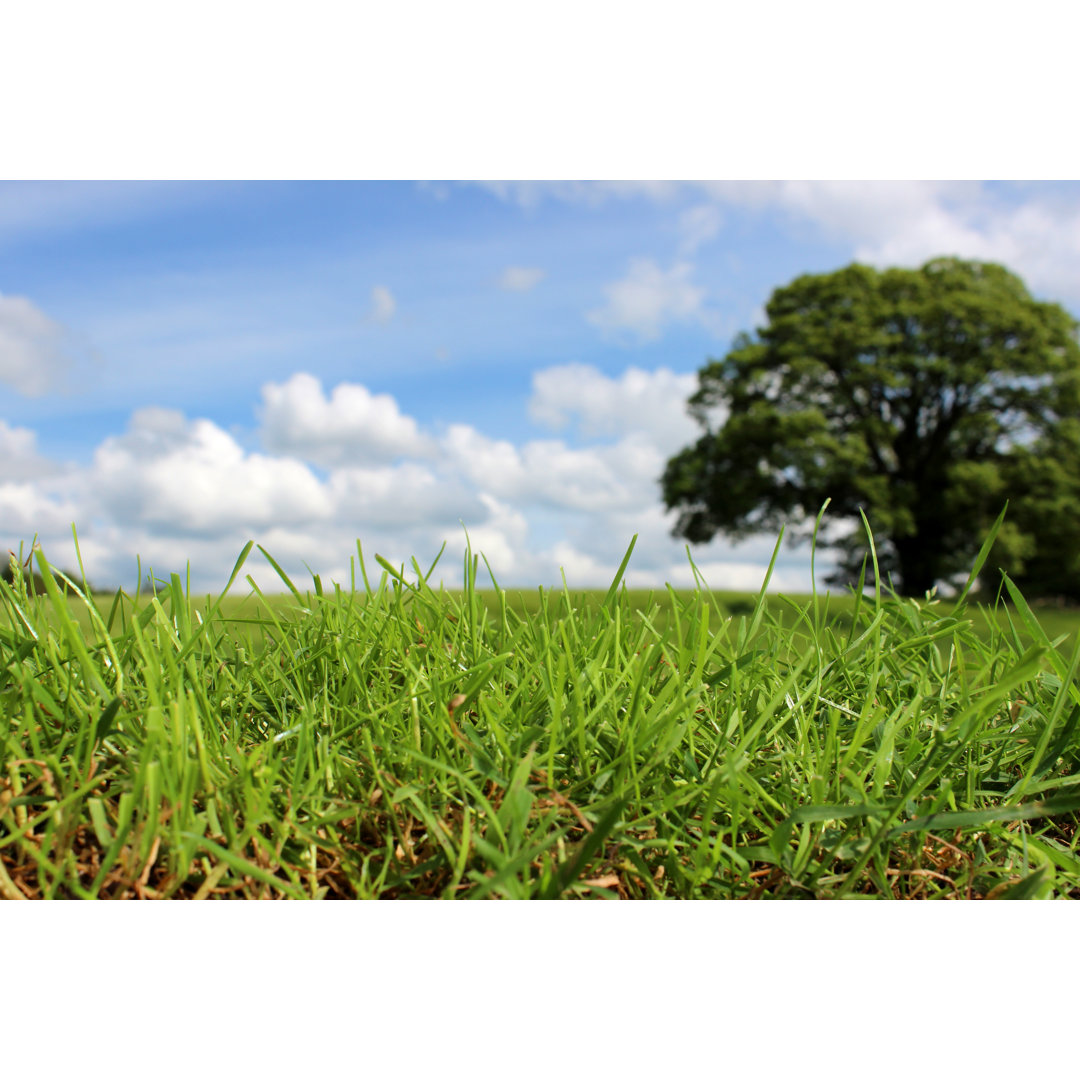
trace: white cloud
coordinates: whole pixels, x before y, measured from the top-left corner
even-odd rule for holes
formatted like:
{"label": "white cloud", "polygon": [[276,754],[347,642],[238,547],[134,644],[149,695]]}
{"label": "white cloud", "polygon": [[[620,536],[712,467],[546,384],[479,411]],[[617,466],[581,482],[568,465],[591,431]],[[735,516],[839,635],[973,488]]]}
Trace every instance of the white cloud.
{"label": "white cloud", "polygon": [[[693,587],[693,575],[686,553],[686,541],[673,540],[671,533],[677,514],[668,512],[658,500],[643,501],[625,510],[616,511],[606,516],[603,532],[583,525],[568,531],[568,543],[583,555],[610,566],[613,574],[632,535],[638,536],[627,576],[628,586],[638,588],[662,588],[667,581],[679,588]],[[776,536],[760,536],[732,544],[720,539],[690,550],[694,561],[711,588],[756,591],[761,587],[776,544]],[[770,590],[805,592],[811,590],[807,551],[784,545],[778,555]],[[834,561],[827,552],[819,552],[817,562],[818,573],[825,574],[833,569]],[[611,538],[619,538],[624,550],[616,552]]]}
{"label": "white cloud", "polygon": [[769,182],[718,182],[703,187],[719,203],[760,210],[778,207],[793,219],[812,223],[831,239],[851,246],[853,259],[882,267],[892,265],[915,266],[941,254],[1001,263],[1021,275],[1033,290],[1060,301],[1080,306],[1080,208],[1073,199],[1062,200],[1053,186],[1033,185],[1025,190],[1022,203],[1008,199],[1009,186],[999,190],[975,181],[773,181]]}
{"label": "white cloud", "polygon": [[659,338],[664,327],[670,322],[685,322],[701,316],[705,290],[692,284],[693,265],[685,262],[674,264],[669,271],[662,271],[652,259],[636,258],[631,260],[626,277],[604,287],[608,303],[587,313],[588,320],[605,332],[617,335],[625,330],[641,341],[651,341]]}
{"label": "white cloud", "polygon": [[696,375],[678,375],[665,367],[649,372],[632,366],[616,378],[607,377],[594,368],[583,365],[564,365],[541,370],[534,375],[529,411],[534,420],[559,430],[576,417],[584,436],[621,435],[632,432],[645,432],[659,449],[670,454],[696,436],[697,426],[687,413],[687,400],[697,388]]}
{"label": "white cloud", "polygon": [[749,208],[778,207],[793,217],[812,221],[831,239],[854,244],[856,258],[871,262],[884,255],[889,262],[912,263],[940,254],[973,254],[983,242],[976,222],[990,206],[978,184],[958,182],[861,181],[780,181],[757,184],[741,183],[718,183],[712,188],[720,200]]}
{"label": "white cloud", "polygon": [[551,506],[591,513],[603,513],[629,505],[656,492],[656,483],[663,464],[654,446],[645,439],[631,436],[614,445],[573,449],[558,441],[539,440],[525,444],[522,456],[527,482],[522,493],[522,499],[535,498]]}
{"label": "white cloud", "polygon": [[441,447],[444,458],[455,470],[488,493],[501,494],[515,494],[524,489],[524,475],[522,458],[517,448],[510,441],[489,439],[470,425],[451,424],[443,437]]}
{"label": "white cloud", "polygon": [[[512,583],[520,584],[532,581],[541,582],[537,575],[538,565],[536,557],[529,547],[529,528],[526,515],[486,493],[479,496],[486,512],[486,518],[476,517],[480,524],[467,525],[468,541],[474,555],[482,553],[501,586]],[[443,533],[451,559],[461,559],[466,549],[466,534],[460,527]],[[487,569],[481,559],[480,570],[484,575]],[[439,568],[445,572],[450,566],[444,565]]]}
{"label": "white cloud", "polygon": [[29,429],[12,427],[0,419],[0,474],[5,478],[10,478],[10,470],[14,465],[17,469],[23,462],[36,456],[36,433]]}
{"label": "white cloud", "polygon": [[35,534],[45,536],[70,534],[71,523],[78,521],[80,504],[77,500],[55,493],[36,482],[0,482],[0,519],[3,523],[3,538],[7,541],[0,550],[0,565],[6,566],[8,549],[16,549],[20,540],[28,544]]}
{"label": "white cloud", "polygon": [[469,490],[457,476],[441,477],[425,465],[406,462],[395,466],[339,469],[331,473],[328,484],[335,510],[334,519],[337,524],[348,522],[359,528],[418,528],[422,526],[455,526],[462,517],[480,518],[484,513],[484,504],[474,491]]}
{"label": "white cloud", "polygon": [[49,318],[25,297],[0,295],[0,380],[26,396],[39,396],[61,387],[73,366],[66,333],[60,325]]}
{"label": "white cloud", "polygon": [[95,452],[91,481],[94,495],[115,522],[144,526],[159,533],[216,535],[270,528],[280,524],[304,523],[311,526],[330,517],[333,507],[325,488],[304,464],[293,459],[245,453],[230,435],[206,419],[190,420],[173,410],[149,408],[134,412],[125,435],[108,437]]}
{"label": "white cloud", "polygon": [[56,466],[40,457],[37,450],[36,433],[30,429],[10,426],[0,419],[0,482],[6,482],[39,479],[56,471]]}
{"label": "white cloud", "polygon": [[[611,582],[621,560],[599,560],[592,556],[579,550],[572,544],[566,541],[560,541],[552,547],[549,556],[549,564],[559,569],[565,576],[567,584],[570,588],[582,587],[583,582]],[[555,583],[559,582],[559,577],[553,575],[549,581]]]}
{"label": "white cloud", "polygon": [[387,287],[380,285],[373,287],[371,293],[371,300],[368,318],[372,321],[379,324],[387,324],[392,320],[396,312],[397,306],[395,298]]}
{"label": "white cloud", "polygon": [[1013,185],[998,187],[979,181],[793,180],[785,181],[633,182],[501,182],[482,185],[497,197],[530,209],[549,199],[594,208],[616,199],[640,198],[663,204],[706,199],[680,213],[680,255],[686,258],[716,233],[724,206],[760,212],[778,209],[799,226],[810,222],[832,241],[850,246],[852,258],[876,265],[917,265],[937,255],[949,255],[1000,262],[1019,273],[1033,290],[1054,299],[1080,306],[1080,211],[1074,198],[1062,198],[1056,185],[1024,184],[1022,202],[1008,197]]}
{"label": "white cloud", "polygon": [[858,259],[878,265],[915,265],[941,253],[1001,263],[1021,275],[1030,288],[1051,298],[1080,305],[1080,207],[1059,208],[1031,203],[1022,206],[990,212],[980,205],[949,209],[934,206],[912,222],[910,231],[871,235],[861,240],[855,254]]}
{"label": "white cloud", "polygon": [[415,419],[402,414],[395,399],[388,394],[373,394],[362,384],[340,383],[326,398],[320,381],[309,373],[298,373],[282,384],[268,383],[262,388],[261,435],[264,446],[273,453],[296,456],[323,466],[385,462],[401,456],[421,457],[431,452],[431,441],[421,436]]}
{"label": "white cloud", "polygon": [[[590,547],[567,540],[559,541],[535,560],[541,569],[536,581],[559,583],[559,569],[565,572],[568,585],[572,588],[604,588],[612,582],[633,533],[619,533],[619,543],[608,543],[600,555]],[[693,552],[695,564],[710,589],[757,592],[765,579],[771,547],[762,562],[732,557],[732,552],[717,546],[716,557],[710,558],[710,549]],[[664,590],[667,583],[678,589],[692,589],[696,583],[693,571],[683,549],[674,550],[669,542],[665,557],[650,566],[645,559],[640,535],[623,580],[628,588]],[[777,565],[769,584],[769,592],[806,593],[810,587],[809,574],[799,561],[785,566]],[[827,568],[819,558],[819,569]]]}
{"label": "white cloud", "polygon": [[692,255],[697,249],[710,240],[718,233],[723,221],[723,215],[714,204],[704,203],[683,212],[679,217],[680,253],[685,256]]}
{"label": "white cloud", "polygon": [[[273,455],[248,451],[213,422],[154,407],[134,412],[124,433],[103,439],[88,466],[69,466],[33,482],[0,479],[0,539],[12,548],[38,534],[51,561],[73,566],[70,524],[76,522],[89,578],[99,584],[133,586],[137,556],[160,576],[190,564],[196,589],[213,591],[223,584],[246,540],[254,539],[270,551],[302,589],[310,580],[307,569],[347,586],[358,537],[375,577],[374,553],[407,566],[414,554],[426,569],[444,539],[449,552],[434,579],[458,585],[467,527],[474,551],[486,555],[502,586],[515,587],[558,583],[562,567],[574,588],[607,586],[634,532],[640,536],[628,581],[646,587],[690,583],[682,543],[668,536],[673,518],[661,508],[658,478],[670,453],[696,430],[679,411],[694,377],[634,369],[610,378],[590,368],[568,366],[537,373],[532,404],[534,414],[554,424],[575,422],[587,444],[574,447],[557,438],[516,443],[492,438],[471,425],[456,424],[439,433],[426,433],[387,396],[382,402],[359,384],[340,384],[327,396],[314,378],[303,374],[264,388],[264,436],[276,449]],[[715,588],[758,587],[772,549],[741,545],[737,553],[717,541],[695,553]],[[0,449],[21,462],[37,455],[32,431],[0,425]],[[283,582],[260,557],[253,556],[245,570],[264,588],[280,591]],[[374,412],[392,421],[375,439],[363,422],[366,460],[358,461],[357,418],[370,420]],[[780,567],[776,584],[805,588],[805,575],[794,562]],[[320,478],[300,459],[318,457],[329,471]],[[401,449],[401,461],[376,460],[390,448]]]}
{"label": "white cloud", "polygon": [[498,280],[498,287],[506,291],[527,292],[534,288],[547,275],[543,269],[526,267],[510,266],[503,271]]}
{"label": "white cloud", "polygon": [[443,440],[444,462],[469,480],[479,491],[521,506],[600,513],[632,505],[644,498],[654,497],[657,479],[663,467],[663,458],[649,439],[635,433],[613,444],[575,449],[558,440],[532,440],[519,448],[503,440],[492,440],[468,425],[451,425]]}

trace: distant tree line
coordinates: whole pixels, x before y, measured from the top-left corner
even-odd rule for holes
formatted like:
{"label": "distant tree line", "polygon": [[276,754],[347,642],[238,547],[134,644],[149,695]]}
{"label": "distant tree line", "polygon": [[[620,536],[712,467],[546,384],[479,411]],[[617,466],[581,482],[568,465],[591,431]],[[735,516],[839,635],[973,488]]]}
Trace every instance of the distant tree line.
{"label": "distant tree line", "polygon": [[[13,558],[0,571],[0,579],[10,585],[15,582],[17,573],[26,582],[27,592],[32,595],[39,595],[47,593],[43,577],[38,571],[31,571],[26,567],[17,567]],[[61,572],[82,588],[82,577],[78,571],[65,570]],[[67,594],[71,592],[70,586],[58,575],[54,575],[58,587],[62,593]],[[97,591],[91,583],[87,582],[91,592]]]}

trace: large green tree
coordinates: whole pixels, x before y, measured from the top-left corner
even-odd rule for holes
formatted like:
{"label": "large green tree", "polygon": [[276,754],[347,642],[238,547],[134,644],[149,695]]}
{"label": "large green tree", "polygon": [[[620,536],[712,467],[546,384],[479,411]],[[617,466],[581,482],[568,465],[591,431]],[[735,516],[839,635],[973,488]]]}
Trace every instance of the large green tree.
{"label": "large green tree", "polygon": [[[1059,436],[1061,420],[1080,415],[1080,347],[1077,322],[1059,304],[1036,301],[1019,278],[998,264],[937,257],[918,269],[875,269],[858,263],[832,273],[802,276],[774,292],[766,307],[767,323],[753,335],[740,335],[729,354],[704,366],[689,407],[705,433],[669,461],[662,479],[664,504],[679,511],[674,534],[699,544],[719,533],[735,539],[788,524],[798,536],[807,536],[821,505],[831,499],[829,517],[848,530],[824,535],[839,552],[839,580],[851,580],[866,556],[865,538],[858,526],[860,508],[872,526],[883,575],[906,594],[917,595],[966,569],[1006,498],[1017,498],[1041,451]],[[1031,556],[1040,543],[1021,531],[1032,526],[1031,516],[1009,532],[1014,557]]]}
{"label": "large green tree", "polygon": [[992,567],[984,572],[985,583],[991,591],[999,586],[998,568],[1006,570],[1026,596],[1080,604],[1080,415],[1064,418],[1038,441],[1016,448],[1007,458],[1002,468],[1003,492],[1009,499],[1009,515],[994,551]]}

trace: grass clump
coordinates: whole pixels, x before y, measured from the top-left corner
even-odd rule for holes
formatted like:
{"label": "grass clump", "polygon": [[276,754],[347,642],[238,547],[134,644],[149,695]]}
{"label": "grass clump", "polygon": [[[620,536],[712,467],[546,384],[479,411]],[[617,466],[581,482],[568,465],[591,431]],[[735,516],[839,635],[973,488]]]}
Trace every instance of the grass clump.
{"label": "grass clump", "polygon": [[[760,592],[747,612],[731,617],[710,591],[664,592],[634,606],[621,582],[631,551],[605,595],[538,590],[526,605],[494,584],[495,609],[480,600],[477,557],[466,551],[464,591],[436,590],[415,560],[409,573],[378,558],[381,576],[372,584],[358,546],[363,588],[314,585],[303,594],[264,551],[290,593],[285,605],[247,580],[259,607],[243,619],[223,613],[224,596],[197,606],[177,575],[147,599],[118,593],[106,604],[37,557],[45,592],[35,596],[20,575],[0,585],[0,680],[4,773],[0,778],[0,893],[9,898],[407,898],[636,898],[1043,897],[1080,895],[1076,824],[1080,645],[1062,653],[1007,579],[1013,612],[1001,607],[983,635],[974,632],[967,590],[955,601],[913,601],[857,588],[842,623],[831,617],[828,596],[783,602]],[[252,548],[242,552],[225,592],[234,585]]]}

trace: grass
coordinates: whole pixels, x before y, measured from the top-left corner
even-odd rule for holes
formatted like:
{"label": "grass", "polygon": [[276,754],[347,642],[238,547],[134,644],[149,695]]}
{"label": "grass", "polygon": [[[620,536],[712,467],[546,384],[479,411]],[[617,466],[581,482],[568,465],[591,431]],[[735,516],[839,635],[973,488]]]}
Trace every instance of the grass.
{"label": "grass", "polygon": [[1080,644],[1048,630],[1008,581],[1010,605],[981,610],[969,599],[915,602],[884,594],[774,599],[762,592],[742,605],[703,589],[644,596],[620,587],[628,557],[605,595],[541,589],[527,598],[479,588],[479,558],[466,553],[464,590],[432,589],[432,570],[381,565],[375,580],[357,548],[364,589],[326,588],[317,576],[304,593],[272,562],[288,592],[271,598],[254,586],[240,609],[228,595],[251,551],[247,545],[221,598],[197,605],[177,576],[151,597],[70,595],[39,552],[45,595],[0,582],[4,774],[0,778],[0,894],[10,898],[376,898],[833,898],[857,896],[915,898],[1080,896],[1078,749]]}
{"label": "grass", "polygon": [[[279,622],[303,617],[313,601],[309,595],[300,605],[289,591],[218,598],[191,595],[185,590],[188,601],[188,618],[195,621],[217,604],[219,621],[233,625],[235,634],[258,647],[263,643],[265,627],[274,625],[266,613],[270,610]],[[533,619],[542,610],[544,593],[558,595],[560,604],[568,602],[575,610],[596,607],[604,597],[605,590],[497,589],[479,586],[474,589],[475,603],[493,619],[499,619],[504,606],[521,619]],[[698,590],[647,590],[623,589],[620,598],[632,612],[656,610],[652,625],[661,635],[674,628],[673,615],[690,605]],[[1013,628],[1028,645],[1034,640],[1012,605],[1003,602],[989,605],[969,605],[965,613],[972,632],[986,644]],[[1049,637],[1063,639],[1066,648],[1080,628],[1080,609],[1033,602],[1030,606],[1042,630]],[[816,601],[812,594],[768,593],[764,602],[771,623],[786,633],[798,629],[805,608]],[[756,593],[709,590],[710,605],[715,617],[726,618],[752,614],[757,602]],[[851,593],[824,593],[815,598],[819,607],[826,605],[832,629],[848,633],[854,617],[855,600]],[[84,634],[93,635],[95,624],[90,605],[79,601],[67,604],[67,612]],[[136,601],[125,597],[121,605],[128,616],[151,602],[148,591]],[[95,594],[91,599],[98,612],[110,610],[116,594]],[[50,626],[59,631],[62,624],[49,606],[42,613]],[[0,627],[12,626],[10,611],[0,604]],[[447,590],[450,601],[459,605],[466,600],[462,590]],[[366,593],[360,592],[355,602],[366,603]],[[161,602],[171,604],[171,592]]]}

